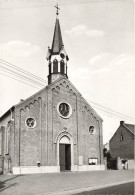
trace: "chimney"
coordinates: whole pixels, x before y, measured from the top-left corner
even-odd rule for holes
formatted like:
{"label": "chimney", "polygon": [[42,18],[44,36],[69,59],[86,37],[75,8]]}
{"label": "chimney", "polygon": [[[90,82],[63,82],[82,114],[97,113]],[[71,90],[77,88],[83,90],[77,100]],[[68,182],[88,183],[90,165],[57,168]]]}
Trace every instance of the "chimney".
{"label": "chimney", "polygon": [[120,121],[120,125],[123,125],[124,123],[124,121]]}

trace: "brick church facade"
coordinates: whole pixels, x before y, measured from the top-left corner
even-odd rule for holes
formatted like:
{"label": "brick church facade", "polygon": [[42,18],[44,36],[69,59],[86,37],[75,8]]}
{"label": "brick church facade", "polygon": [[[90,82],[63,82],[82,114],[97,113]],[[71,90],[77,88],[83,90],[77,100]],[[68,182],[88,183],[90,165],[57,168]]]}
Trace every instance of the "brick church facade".
{"label": "brick church facade", "polygon": [[0,119],[0,137],[1,145],[0,150],[2,159],[2,169],[4,173],[10,172],[14,174],[37,173],[57,172],[64,171],[79,171],[102,170],[104,169],[103,153],[102,120],[101,118],[82,96],[80,93],[68,79],[67,70],[68,56],[64,48],[60,27],[59,19],[56,18],[53,40],[51,50],[49,47],[47,57],[49,70],[48,81],[48,85],[44,88],[32,96],[9,109]]}

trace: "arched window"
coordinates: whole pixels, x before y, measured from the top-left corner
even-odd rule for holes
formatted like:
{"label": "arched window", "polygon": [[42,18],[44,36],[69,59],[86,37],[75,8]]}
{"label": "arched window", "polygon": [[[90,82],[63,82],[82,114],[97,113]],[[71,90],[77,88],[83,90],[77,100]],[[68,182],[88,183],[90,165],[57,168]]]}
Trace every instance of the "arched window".
{"label": "arched window", "polygon": [[55,59],[53,62],[53,73],[58,73],[58,61]]}
{"label": "arched window", "polygon": [[49,76],[51,73],[51,62],[49,65]]}
{"label": "arched window", "polygon": [[61,60],[60,63],[60,72],[64,74],[65,72],[65,64],[63,60]]}
{"label": "arched window", "polygon": [[66,66],[66,75],[67,73],[67,64]]}

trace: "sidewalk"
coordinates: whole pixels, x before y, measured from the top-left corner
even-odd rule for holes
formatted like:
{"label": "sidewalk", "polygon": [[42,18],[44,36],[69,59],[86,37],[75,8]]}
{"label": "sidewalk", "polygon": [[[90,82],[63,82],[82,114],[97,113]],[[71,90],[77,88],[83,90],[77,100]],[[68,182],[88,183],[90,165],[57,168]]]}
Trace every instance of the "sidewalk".
{"label": "sidewalk", "polygon": [[84,191],[90,190],[97,189],[110,186],[124,183],[128,182],[133,181],[134,177],[134,171],[132,170],[107,170],[106,171],[102,171],[80,172],[64,172],[58,173],[42,174],[20,175],[1,175],[0,178],[0,194],[3,195],[47,195],[51,194],[60,195],[72,194]]}

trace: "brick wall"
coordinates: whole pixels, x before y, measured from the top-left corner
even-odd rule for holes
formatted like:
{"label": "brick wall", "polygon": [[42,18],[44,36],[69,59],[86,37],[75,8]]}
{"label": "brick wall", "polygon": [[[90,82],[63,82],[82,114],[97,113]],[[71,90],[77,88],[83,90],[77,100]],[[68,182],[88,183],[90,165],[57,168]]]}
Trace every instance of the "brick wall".
{"label": "brick wall", "polygon": [[[88,166],[88,158],[98,158],[98,164],[103,164],[102,135],[102,120],[97,114],[82,97],[81,95],[68,80],[64,78],[48,86],[34,95],[19,104],[15,108],[15,122],[11,125],[15,127],[12,131],[12,136],[10,147],[14,148],[13,154],[11,156],[12,166],[36,166],[39,160],[42,166],[57,166],[57,149],[56,138],[60,133],[65,131],[69,133],[73,138],[74,142],[73,148],[74,154],[74,165],[77,165],[79,160],[79,156],[83,156],[83,164]],[[67,119],[63,119],[59,114],[57,110],[58,102],[67,102],[72,108],[72,113],[71,117]],[[26,126],[26,119],[30,117],[34,118],[36,121],[36,125],[33,129]],[[94,126],[94,132],[92,135],[89,131],[89,126]]]}
{"label": "brick wall", "polygon": [[[1,159],[3,159],[3,171],[4,173],[9,172],[10,172],[10,168],[13,166],[14,150],[14,122],[15,121],[11,120],[11,112],[9,112],[5,117],[4,116],[0,122],[0,129],[1,141],[0,145],[1,149]],[[14,117],[14,112],[12,112],[12,120]],[[10,158],[8,161],[9,156]]]}
{"label": "brick wall", "polygon": [[[134,135],[128,130],[123,126],[125,125],[120,125],[120,126],[116,132],[115,134],[110,141],[110,151],[111,155],[114,159],[114,157],[119,157],[125,159],[133,159],[134,157]],[[121,139],[121,134],[123,137],[123,142]]]}

